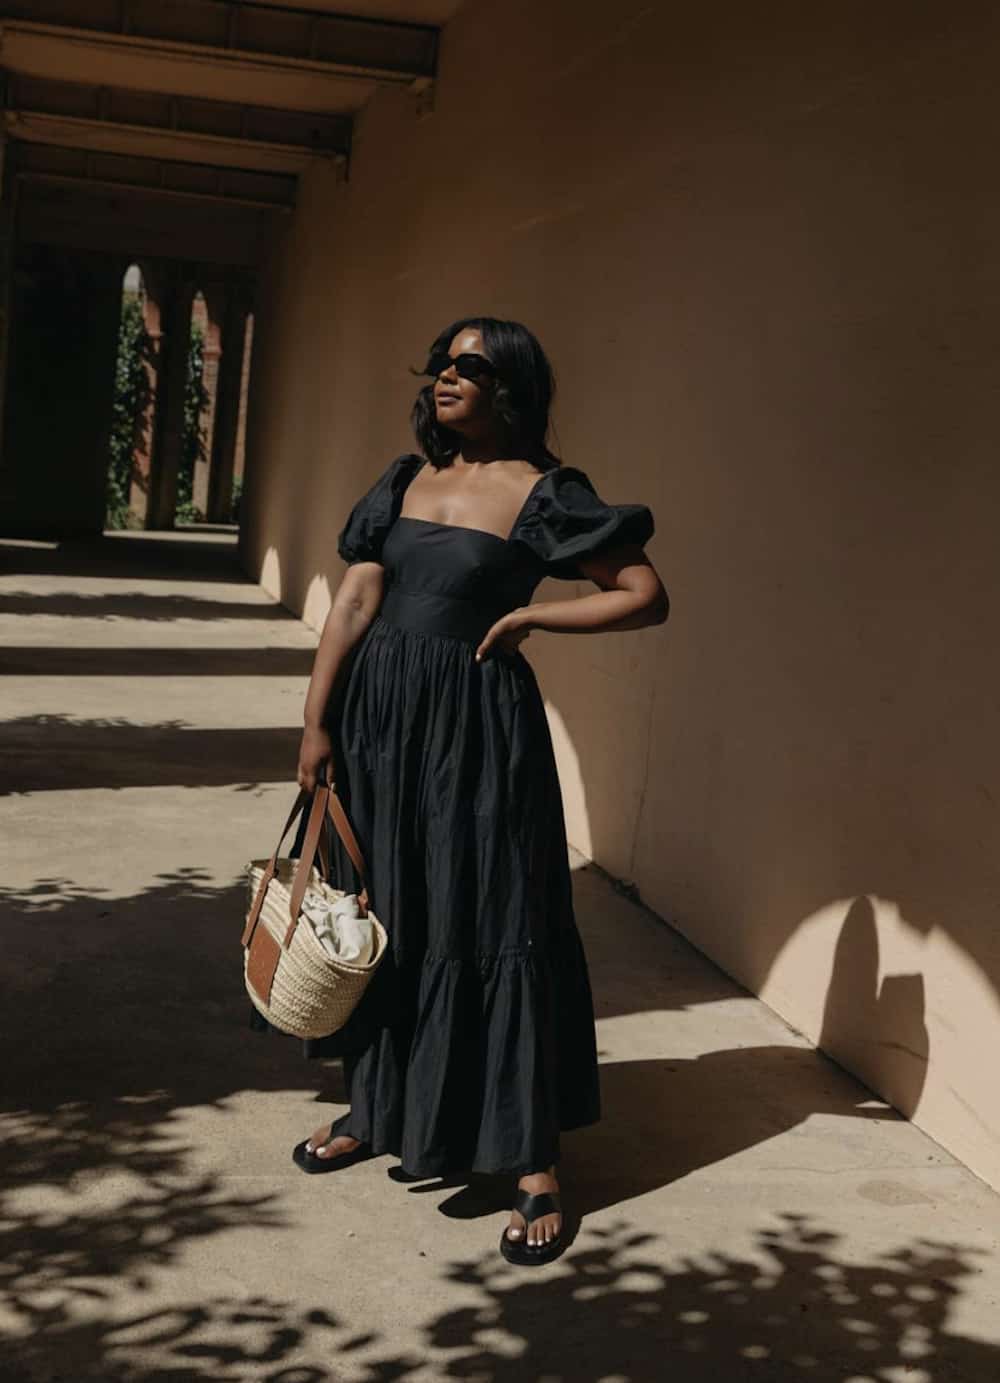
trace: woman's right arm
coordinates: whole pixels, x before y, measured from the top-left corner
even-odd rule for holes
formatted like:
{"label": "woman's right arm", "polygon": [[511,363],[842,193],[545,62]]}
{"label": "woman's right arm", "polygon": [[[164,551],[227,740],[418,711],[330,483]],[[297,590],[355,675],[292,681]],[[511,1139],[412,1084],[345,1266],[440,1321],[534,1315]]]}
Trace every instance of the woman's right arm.
{"label": "woman's right arm", "polygon": [[377,612],[382,600],[384,569],[379,563],[366,561],[350,564],[334,597],[316,653],[304,710],[305,726],[300,748],[297,779],[299,786],[309,791],[315,790],[320,763],[332,756],[331,739],[324,722],[327,707],[346,669],[348,655],[364,634]]}

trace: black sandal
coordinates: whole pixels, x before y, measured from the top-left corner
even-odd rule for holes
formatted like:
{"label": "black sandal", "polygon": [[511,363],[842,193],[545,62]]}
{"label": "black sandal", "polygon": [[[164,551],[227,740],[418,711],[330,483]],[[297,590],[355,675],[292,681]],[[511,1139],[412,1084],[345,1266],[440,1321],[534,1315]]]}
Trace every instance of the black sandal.
{"label": "black sandal", "polygon": [[[328,1157],[319,1157],[316,1153],[308,1151],[307,1144],[311,1141],[307,1139],[295,1146],[292,1152],[292,1159],[301,1170],[309,1174],[317,1174],[336,1171],[373,1157],[370,1146],[363,1142],[355,1149]],[[333,1137],[351,1135],[332,1135],[332,1129],[327,1141],[332,1141]]]}
{"label": "black sandal", "polygon": [[522,1239],[514,1240],[508,1236],[509,1225],[505,1227],[500,1240],[500,1250],[506,1261],[519,1265],[540,1265],[550,1262],[563,1251],[563,1229],[548,1243],[532,1247],[527,1241],[527,1235],[533,1222],[545,1215],[554,1213],[563,1214],[559,1192],[546,1192],[533,1194],[519,1187],[514,1196],[514,1209],[520,1213],[526,1223]]}

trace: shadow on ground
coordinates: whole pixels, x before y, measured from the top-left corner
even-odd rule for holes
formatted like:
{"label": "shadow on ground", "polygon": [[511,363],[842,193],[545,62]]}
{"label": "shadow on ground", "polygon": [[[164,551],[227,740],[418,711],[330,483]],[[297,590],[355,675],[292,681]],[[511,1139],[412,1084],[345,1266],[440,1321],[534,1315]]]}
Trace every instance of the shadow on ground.
{"label": "shadow on ground", "polygon": [[[17,1101],[18,1135],[0,1144],[0,1178],[7,1183],[92,1170],[133,1170],[146,1177],[172,1168],[173,1112],[186,1107],[222,1107],[239,1091],[313,1090],[318,1068],[302,1060],[294,1040],[248,1032],[249,1005],[242,986],[239,938],[247,894],[242,880],[220,889],[199,869],[184,869],[160,878],[135,896],[107,898],[60,878],[43,879],[26,891],[0,890],[6,951],[19,957],[19,973],[3,1001],[9,1031],[39,1038],[13,1044],[5,1056],[5,1087]],[[567,1138],[565,1169],[574,1201],[584,1214],[619,1204],[785,1132],[815,1113],[885,1120],[899,1118],[811,1048],[780,1045],[719,1050],[693,1059],[617,1061],[601,1064],[602,1121]],[[685,1002],[698,1002],[690,981],[682,991]],[[664,988],[660,1007],[674,1007],[674,996]]]}
{"label": "shadow on ground", "polygon": [[239,564],[235,536],[215,534],[207,541],[196,536],[128,533],[48,543],[29,543],[0,541],[0,574],[35,575],[83,575],[95,577],[168,578],[173,582],[244,582],[246,578]]}
{"label": "shadow on ground", "polygon": [[[267,1225],[265,1208],[198,1198],[195,1192],[182,1207],[164,1195],[157,1215],[125,1205],[116,1217],[117,1234],[98,1234],[93,1244],[82,1222],[57,1223],[49,1232],[53,1246],[66,1234],[71,1252],[38,1288],[32,1273],[22,1279],[17,1258],[5,1268],[7,1303],[32,1334],[13,1343],[0,1379],[29,1383],[72,1378],[114,1383],[332,1383],[347,1376],[362,1383],[388,1383],[412,1377],[504,1383],[648,1383],[668,1377],[679,1383],[742,1383],[800,1379],[828,1383],[871,1383],[888,1378],[911,1378],[920,1383],[983,1383],[997,1376],[1000,1349],[949,1331],[948,1314],[964,1280],[977,1271],[976,1253],[953,1244],[915,1240],[864,1264],[843,1261],[839,1237],[802,1218],[783,1216],[757,1237],[752,1258],[708,1251],[701,1260],[664,1265],[668,1246],[623,1224],[596,1231],[544,1278],[514,1275],[495,1253],[433,1269],[422,1259],[419,1273],[439,1272],[468,1303],[426,1321],[415,1348],[392,1348],[380,1327],[392,1308],[374,1296],[363,1321],[349,1318],[334,1302],[310,1303],[275,1294],[242,1299],[210,1292],[195,1301],[121,1314],[104,1308],[125,1272],[141,1293],[143,1261],[160,1262],[185,1235],[214,1233],[248,1213]],[[144,1229],[161,1222],[166,1247],[137,1253]],[[415,1285],[402,1263],[394,1271],[396,1285]]]}
{"label": "shadow on ground", "polygon": [[61,677],[172,677],[310,677],[315,654],[313,648],[248,647],[244,648],[56,647],[13,646],[7,645],[0,656],[0,676]]}
{"label": "shadow on ground", "polygon": [[[137,592],[78,594],[64,592],[44,593],[9,591],[0,595],[0,615],[63,617],[97,620],[123,619],[154,623],[183,620],[214,621],[255,620],[299,622],[287,609],[264,598],[250,601],[219,600],[172,594],[161,595]],[[241,579],[234,572],[232,580]]]}
{"label": "shadow on ground", "polygon": [[4,753],[0,766],[0,795],[86,788],[114,788],[161,786],[187,787],[270,782],[293,783],[302,731],[292,727],[230,729],[194,727],[179,721],[142,725],[123,718],[74,719],[64,715],[37,715],[8,720],[2,727]]}
{"label": "shadow on ground", "polygon": [[[301,1230],[276,1192],[247,1194],[194,1167],[195,1151],[184,1142],[182,1112],[195,1106],[219,1108],[243,1091],[313,1090],[317,1072],[299,1058],[297,1044],[248,1033],[237,938],[243,887],[219,888],[192,869],[167,876],[136,897],[103,899],[56,878],[2,898],[7,952],[20,956],[19,980],[5,1002],[5,1018],[22,1040],[9,1046],[4,1082],[10,1097],[1,1157],[0,1286],[14,1331],[0,1378],[12,1383],[86,1379],[114,1383],[322,1383],[346,1377],[372,1383],[416,1377],[515,1383],[639,1383],[668,1376],[682,1383],[799,1379],[843,1383],[893,1378],[880,1370],[910,1366],[907,1383],[984,1383],[1000,1371],[1000,1350],[948,1330],[949,1309],[981,1261],[971,1247],[914,1239],[866,1263],[819,1223],[778,1215],[747,1257],[714,1244],[697,1260],[679,1260],[669,1243],[625,1223],[583,1227],[557,1267],[530,1275],[511,1269],[496,1254],[494,1202],[481,1212],[485,1250],[468,1261],[440,1264],[408,1244],[385,1248],[397,1289],[418,1293],[429,1275],[452,1285],[456,1307],[424,1321],[419,1347],[401,1352],[391,1337],[392,1305],[376,1287],[362,1319],[349,1305],[358,1294],[346,1291],[282,1292],[278,1265],[273,1293],[248,1299],[216,1290],[165,1300],[159,1287],[188,1244],[215,1236],[238,1278],[241,1249],[225,1244],[227,1232],[258,1228],[262,1253],[294,1255]],[[602,1067],[605,1120],[567,1148],[565,1186],[583,1214],[623,1203],[788,1129],[818,1109],[869,1118],[857,1086],[807,1048],[759,1048],[715,1053],[690,1061],[619,1062]],[[460,1190],[437,1207],[445,1215],[460,1213],[469,1190]],[[403,1189],[386,1179],[385,1195],[424,1194],[442,1183]],[[96,1191],[118,1176],[121,1194],[113,1207]]]}
{"label": "shadow on ground", "polygon": [[[333,1287],[289,1290],[281,1275],[307,1232],[329,1237],[329,1217],[304,1227],[282,1185],[287,1163],[253,1186],[206,1168],[205,1149],[191,1146],[187,1111],[210,1109],[231,1115],[236,1096],[300,1091],[307,1105],[322,1073],[322,1102],[344,1103],[338,1067],[320,1072],[302,1061],[296,1043],[249,1033],[238,942],[245,892],[192,869],[161,876],[135,896],[111,898],[55,875],[28,890],[0,892],[5,954],[17,960],[1,1008],[11,1036],[5,1045],[3,1141],[0,1145],[0,1309],[9,1335],[0,1370],[6,1383],[384,1383],[411,1378],[503,1383],[888,1383],[986,1383],[1000,1375],[1000,1349],[957,1333],[953,1306],[983,1263],[971,1246],[912,1238],[868,1260],[820,1222],[777,1213],[746,1253],[708,1242],[699,1258],[682,1259],[670,1243],[625,1221],[627,1203],[794,1128],[815,1113],[891,1118],[830,1063],[807,1048],[783,1046],[720,1050],[692,1060],[607,1061],[601,1068],[603,1122],[567,1139],[563,1183],[576,1214],[620,1207],[621,1220],[583,1225],[558,1265],[534,1275],[511,1269],[496,1252],[501,1187],[433,1182],[401,1188],[387,1175],[383,1194],[423,1197],[432,1251],[396,1242],[385,1246],[386,1272],[367,1294],[350,1281],[350,1257],[330,1238]],[[287,781],[297,745],[297,731],[191,731],[182,726],[31,716],[13,724],[6,790]],[[49,549],[0,545],[0,559],[22,572],[240,581],[232,545],[131,537]],[[610,1013],[677,1008],[733,997],[733,987],[676,944],[622,983],[620,940],[603,932],[599,907],[583,932],[597,993],[629,996]],[[246,650],[75,650],[7,650],[20,674],[273,672],[298,653],[264,651],[248,666]],[[239,606],[182,597],[19,597],[7,597],[13,611],[156,619],[239,617]],[[442,1263],[433,1233],[437,1213],[481,1222],[483,1251],[464,1261]],[[394,1331],[394,1292],[420,1300],[431,1282],[454,1305],[425,1317],[405,1348]],[[250,1251],[264,1258],[273,1284],[265,1295],[240,1294],[242,1255]],[[212,1276],[192,1282],[185,1251],[206,1240],[214,1241]],[[245,605],[247,619],[284,617],[276,606]]]}

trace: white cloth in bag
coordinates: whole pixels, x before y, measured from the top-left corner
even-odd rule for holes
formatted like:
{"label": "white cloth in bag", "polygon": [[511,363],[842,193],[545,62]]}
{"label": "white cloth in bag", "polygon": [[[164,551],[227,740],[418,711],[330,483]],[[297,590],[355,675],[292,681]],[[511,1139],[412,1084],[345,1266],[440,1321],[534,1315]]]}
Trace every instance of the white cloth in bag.
{"label": "white cloth in bag", "polygon": [[302,906],[302,916],[307,920],[326,951],[333,958],[359,965],[369,964],[376,951],[376,937],[371,921],[361,916],[357,894],[348,894],[332,903],[315,894],[307,893]]}

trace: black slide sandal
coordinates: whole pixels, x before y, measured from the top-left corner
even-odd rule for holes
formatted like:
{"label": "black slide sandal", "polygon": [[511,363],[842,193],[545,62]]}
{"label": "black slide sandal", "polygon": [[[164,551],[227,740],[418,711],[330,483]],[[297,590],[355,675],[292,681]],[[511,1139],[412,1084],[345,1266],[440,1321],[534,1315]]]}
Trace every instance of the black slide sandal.
{"label": "black slide sandal", "polygon": [[554,1213],[563,1214],[559,1192],[533,1194],[519,1187],[515,1193],[514,1208],[524,1219],[526,1227],[521,1240],[512,1240],[507,1233],[509,1226],[505,1227],[500,1240],[500,1251],[507,1261],[518,1265],[535,1266],[550,1262],[563,1251],[563,1233],[561,1229],[558,1235],[546,1244],[538,1247],[531,1247],[526,1240],[532,1222],[545,1215]]}
{"label": "black slide sandal", "polygon": [[300,1169],[308,1174],[319,1174],[336,1171],[369,1159],[373,1156],[371,1148],[363,1142],[355,1149],[328,1157],[320,1157],[307,1150],[308,1138],[294,1147],[291,1158]]}

